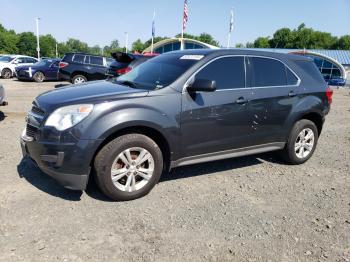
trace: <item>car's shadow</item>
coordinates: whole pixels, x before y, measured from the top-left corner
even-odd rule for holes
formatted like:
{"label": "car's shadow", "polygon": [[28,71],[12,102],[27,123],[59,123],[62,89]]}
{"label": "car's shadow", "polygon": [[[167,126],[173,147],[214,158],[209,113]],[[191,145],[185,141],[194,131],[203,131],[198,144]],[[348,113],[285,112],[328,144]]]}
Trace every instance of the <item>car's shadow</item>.
{"label": "car's shadow", "polygon": [[[264,154],[228,159],[181,167],[175,168],[169,173],[163,175],[160,180],[160,183],[180,179],[205,175],[212,175],[219,172],[251,166],[258,165],[266,161],[279,164],[282,163],[278,158],[275,153],[266,153]],[[71,201],[79,201],[83,191],[75,191],[66,189],[59,185],[55,180],[41,172],[37,166],[33,162],[24,157],[17,167],[18,173],[20,177],[26,179],[31,184],[40,190],[56,197]],[[112,201],[104,195],[98,188],[93,178],[92,174],[87,188],[85,191],[88,196],[97,200],[104,201]]]}
{"label": "car's shadow", "polygon": [[28,158],[24,157],[18,165],[17,170],[20,177],[25,179],[31,184],[40,190],[49,194],[56,197],[71,201],[79,201],[83,191],[74,191],[66,189],[59,185],[55,180],[41,172],[39,168],[31,161]]}
{"label": "car's shadow", "polygon": [[1,110],[0,112],[0,121],[3,121],[6,117],[6,116]]}

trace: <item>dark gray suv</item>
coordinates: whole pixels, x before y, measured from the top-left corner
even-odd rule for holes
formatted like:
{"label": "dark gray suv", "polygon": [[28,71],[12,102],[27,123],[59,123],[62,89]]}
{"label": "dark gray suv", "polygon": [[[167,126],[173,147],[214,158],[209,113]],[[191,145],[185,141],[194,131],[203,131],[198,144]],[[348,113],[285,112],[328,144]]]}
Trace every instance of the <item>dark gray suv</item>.
{"label": "dark gray suv", "polygon": [[314,63],[309,59],[301,56],[257,51],[220,49],[216,50],[190,50],[167,53],[147,61],[121,77],[108,81],[98,81],[62,88],[45,93],[37,97],[27,117],[26,127],[21,137],[22,153],[34,160],[42,171],[55,178],[65,187],[77,190],[84,190],[91,174],[95,174],[98,185],[105,194],[115,200],[130,200],[146,195],[158,181],[162,173],[179,166],[270,151],[279,150],[286,161],[292,164],[301,164],[308,160],[314,152],[326,115],[329,111],[332,98],[332,93]]}

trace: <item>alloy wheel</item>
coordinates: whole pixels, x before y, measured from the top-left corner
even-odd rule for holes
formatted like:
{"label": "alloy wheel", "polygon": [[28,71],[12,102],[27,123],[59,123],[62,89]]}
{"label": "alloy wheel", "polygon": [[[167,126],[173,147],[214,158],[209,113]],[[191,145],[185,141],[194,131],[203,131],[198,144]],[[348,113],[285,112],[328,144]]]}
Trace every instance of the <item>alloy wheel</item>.
{"label": "alloy wheel", "polygon": [[304,128],[306,129],[301,130],[296,139],[294,148],[295,150],[296,156],[301,159],[306,158],[312,151],[314,146],[315,140],[314,132],[309,128]]}
{"label": "alloy wheel", "polygon": [[142,188],[148,183],[152,176],[154,172],[154,161],[153,157],[149,151],[143,148],[139,147],[132,147],[134,148],[129,148],[120,153],[113,162],[111,170],[111,178],[114,184],[119,190],[129,192],[133,192],[138,190]]}

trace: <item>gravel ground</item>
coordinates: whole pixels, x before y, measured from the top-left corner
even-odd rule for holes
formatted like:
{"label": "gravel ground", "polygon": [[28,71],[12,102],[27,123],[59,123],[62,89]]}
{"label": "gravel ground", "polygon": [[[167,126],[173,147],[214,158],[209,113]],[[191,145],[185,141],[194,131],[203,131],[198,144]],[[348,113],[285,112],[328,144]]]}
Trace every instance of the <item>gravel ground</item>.
{"label": "gravel ground", "polygon": [[22,160],[19,144],[19,137],[24,125],[24,117],[34,97],[60,83],[54,82],[40,84],[0,79],[6,89],[10,105],[0,109],[0,156],[0,261],[219,261],[350,261],[350,100],[349,89],[335,90],[332,110],[328,116],[314,156],[305,164],[298,166],[283,165],[273,153],[226,160],[180,168],[163,177],[160,183],[146,197],[130,202],[109,202],[93,184],[86,192],[69,191],[63,188],[28,162]]}

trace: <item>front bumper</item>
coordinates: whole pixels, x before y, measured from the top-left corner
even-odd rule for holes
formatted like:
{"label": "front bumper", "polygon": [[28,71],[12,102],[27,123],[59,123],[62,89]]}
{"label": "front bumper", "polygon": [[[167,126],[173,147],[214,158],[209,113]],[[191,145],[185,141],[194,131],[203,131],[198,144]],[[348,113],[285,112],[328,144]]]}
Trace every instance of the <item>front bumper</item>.
{"label": "front bumper", "polygon": [[89,179],[90,169],[90,162],[94,152],[97,142],[93,140],[79,140],[75,143],[65,143],[45,141],[36,141],[31,137],[26,136],[25,131],[24,131],[20,139],[23,156],[29,157],[42,171],[56,180],[66,188],[74,190],[85,190]]}

